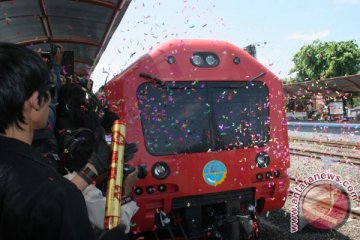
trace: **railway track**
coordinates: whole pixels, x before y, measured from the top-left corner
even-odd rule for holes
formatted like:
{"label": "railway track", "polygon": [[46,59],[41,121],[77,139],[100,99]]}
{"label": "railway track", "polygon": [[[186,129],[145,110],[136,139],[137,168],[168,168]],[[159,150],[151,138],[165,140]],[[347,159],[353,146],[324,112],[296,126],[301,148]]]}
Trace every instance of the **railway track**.
{"label": "railway track", "polygon": [[332,163],[340,163],[344,164],[355,165],[360,166],[360,158],[358,157],[350,156],[352,157],[344,157],[343,155],[339,154],[325,153],[321,153],[317,151],[305,150],[307,151],[300,151],[297,149],[290,148],[290,154],[293,155],[308,157],[323,161],[328,161],[323,159],[325,158],[323,157],[332,157],[332,159],[327,160]]}
{"label": "railway track", "polygon": [[332,162],[336,162],[348,164],[360,165],[360,144],[352,142],[334,141],[324,141],[312,139],[295,137],[290,137],[289,140],[290,150],[290,154],[304,156],[322,160],[326,157],[332,157]]}
{"label": "railway track", "polygon": [[332,141],[320,139],[314,139],[298,137],[293,136],[289,136],[289,142],[305,142],[319,144],[325,145],[333,147],[334,146],[339,146],[345,148],[355,148],[360,149],[360,141],[359,143],[348,141]]}

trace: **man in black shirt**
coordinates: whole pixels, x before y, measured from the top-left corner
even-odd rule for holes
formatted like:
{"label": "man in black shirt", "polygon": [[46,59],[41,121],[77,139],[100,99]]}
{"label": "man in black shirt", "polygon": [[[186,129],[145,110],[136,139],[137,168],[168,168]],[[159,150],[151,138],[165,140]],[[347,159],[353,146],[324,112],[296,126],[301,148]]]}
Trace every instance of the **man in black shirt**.
{"label": "man in black shirt", "polygon": [[88,218],[85,203],[81,192],[69,181],[61,176],[49,165],[43,160],[41,154],[31,146],[34,131],[44,127],[47,121],[50,101],[56,86],[51,82],[49,70],[38,55],[25,47],[8,43],[0,43],[0,239],[32,239],[36,240],[47,239],[53,240],[57,239],[72,240],[70,239],[88,240],[95,239]]}

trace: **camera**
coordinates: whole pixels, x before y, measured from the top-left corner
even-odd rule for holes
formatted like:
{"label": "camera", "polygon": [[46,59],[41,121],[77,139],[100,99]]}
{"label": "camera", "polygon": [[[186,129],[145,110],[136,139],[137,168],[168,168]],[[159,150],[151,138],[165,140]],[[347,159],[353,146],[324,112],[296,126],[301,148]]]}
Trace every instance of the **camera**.
{"label": "camera", "polygon": [[137,176],[139,179],[143,179],[147,176],[147,172],[146,167],[145,165],[139,165],[135,167],[132,166],[128,164],[124,164],[124,178],[125,178],[131,173],[135,171],[137,167],[138,172]]}
{"label": "camera", "polygon": [[49,46],[50,44],[50,49],[49,49],[45,51],[41,52],[41,57],[42,57],[44,62],[50,67],[51,67],[53,59],[53,56],[57,53],[57,49],[58,49],[61,47],[58,45],[50,43]]}
{"label": "camera", "polygon": [[50,47],[51,48],[42,52],[41,51],[41,55],[45,57],[48,56],[52,56],[56,55],[57,51],[57,49],[58,49],[62,48],[58,45],[50,43],[49,45]]}
{"label": "camera", "polygon": [[49,52],[51,55],[55,55],[57,53],[57,49],[58,49],[62,48],[58,45],[50,43],[50,48]]}

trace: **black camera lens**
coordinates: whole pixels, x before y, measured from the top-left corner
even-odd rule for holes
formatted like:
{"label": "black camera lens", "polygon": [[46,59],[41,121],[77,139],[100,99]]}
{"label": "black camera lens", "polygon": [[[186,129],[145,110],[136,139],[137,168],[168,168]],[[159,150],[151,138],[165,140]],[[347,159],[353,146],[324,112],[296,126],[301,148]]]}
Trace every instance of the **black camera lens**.
{"label": "black camera lens", "polygon": [[135,168],[130,165],[126,164],[124,164],[123,173],[125,179],[130,173],[131,173],[136,170],[135,169]]}
{"label": "black camera lens", "polygon": [[140,165],[137,167],[138,171],[138,177],[139,179],[143,179],[147,176],[147,172],[146,167],[145,165]]}
{"label": "black camera lens", "polygon": [[60,47],[59,45],[53,44],[51,42],[50,47],[50,52],[53,56],[54,55],[57,53],[57,49],[61,48]]}
{"label": "black camera lens", "polygon": [[[147,175],[146,165],[145,167],[145,165],[140,165],[136,167],[138,171],[138,175],[136,176],[140,179],[144,179]],[[132,166],[128,164],[124,164],[124,178],[125,178],[131,173],[135,171],[135,167]]]}

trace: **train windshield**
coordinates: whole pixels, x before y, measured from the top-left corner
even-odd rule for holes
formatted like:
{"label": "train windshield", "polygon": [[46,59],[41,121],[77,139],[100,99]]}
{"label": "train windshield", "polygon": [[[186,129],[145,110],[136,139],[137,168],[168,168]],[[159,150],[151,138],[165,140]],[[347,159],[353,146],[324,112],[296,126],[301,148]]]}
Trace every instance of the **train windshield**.
{"label": "train windshield", "polygon": [[145,83],[138,88],[137,94],[142,125],[146,148],[152,155],[164,155],[213,151],[234,149],[247,147],[264,146],[269,140],[269,112],[268,89],[263,82],[202,82],[178,82],[169,84]]}

